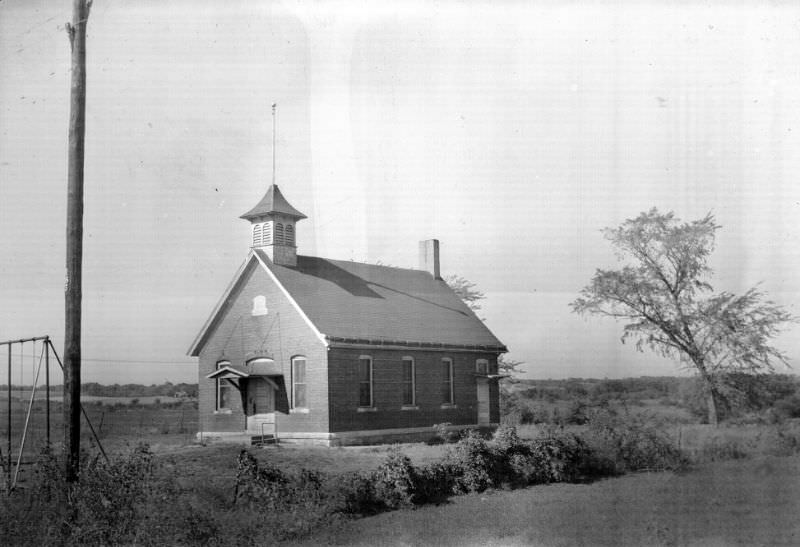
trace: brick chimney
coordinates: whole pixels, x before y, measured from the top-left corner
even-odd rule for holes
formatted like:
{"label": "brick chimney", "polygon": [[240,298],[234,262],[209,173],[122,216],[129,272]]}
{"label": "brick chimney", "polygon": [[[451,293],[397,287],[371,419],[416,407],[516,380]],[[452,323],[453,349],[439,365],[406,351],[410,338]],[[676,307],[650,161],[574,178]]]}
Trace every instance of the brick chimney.
{"label": "brick chimney", "polygon": [[441,279],[440,270],[439,247],[439,241],[435,239],[420,241],[419,246],[419,269],[427,271],[432,274],[435,279]]}

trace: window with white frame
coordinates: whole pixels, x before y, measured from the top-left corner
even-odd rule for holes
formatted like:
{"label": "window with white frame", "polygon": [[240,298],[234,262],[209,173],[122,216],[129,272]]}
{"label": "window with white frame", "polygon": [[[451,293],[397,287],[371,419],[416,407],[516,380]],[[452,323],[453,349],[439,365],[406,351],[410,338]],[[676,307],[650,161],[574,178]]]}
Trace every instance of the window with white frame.
{"label": "window with white frame", "polygon": [[359,376],[359,407],[367,408],[368,407],[373,407],[373,366],[372,357],[363,355],[359,357],[359,367],[358,372]]}
{"label": "window with white frame", "polygon": [[414,406],[416,403],[416,393],[415,362],[412,357],[402,357],[402,404],[405,406]]}
{"label": "window with white frame", "polygon": [[268,314],[268,309],[266,305],[266,297],[263,295],[258,295],[253,298],[253,307],[251,311],[251,316],[262,316]]}
{"label": "window with white frame", "polygon": [[[233,387],[228,380],[219,378],[216,381],[216,398],[215,411],[227,411],[231,409],[232,395],[232,391]],[[230,365],[230,361],[221,361],[217,363],[216,369],[219,369]]]}
{"label": "window with white frame", "polygon": [[292,408],[307,408],[306,383],[306,358],[302,356],[297,356],[292,359]]}
{"label": "window with white frame", "polygon": [[441,363],[441,372],[442,376],[441,385],[441,395],[443,404],[454,404],[453,379],[453,360],[450,358],[442,358]]}
{"label": "window with white frame", "polygon": [[476,362],[476,373],[486,375],[489,373],[489,367],[488,360],[484,359],[477,359]]}

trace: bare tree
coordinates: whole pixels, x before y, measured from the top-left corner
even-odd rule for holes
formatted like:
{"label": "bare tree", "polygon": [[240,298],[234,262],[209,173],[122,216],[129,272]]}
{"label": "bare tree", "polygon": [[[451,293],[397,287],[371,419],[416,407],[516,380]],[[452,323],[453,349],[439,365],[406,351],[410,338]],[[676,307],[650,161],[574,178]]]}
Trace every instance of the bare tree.
{"label": "bare tree", "polygon": [[726,375],[733,373],[753,374],[771,372],[775,363],[788,364],[785,355],[769,343],[787,322],[797,320],[780,306],[768,300],[758,288],[751,288],[741,296],[725,292],[715,294],[706,279],[712,272],[708,265],[708,258],[714,249],[715,233],[719,228],[711,214],[699,220],[683,223],[671,212],[663,214],[654,208],[614,228],[605,228],[604,234],[614,247],[620,260],[629,262],[618,270],[598,270],[571,306],[575,313],[606,316],[626,321],[622,341],[635,340],[637,350],[649,349],[666,357],[677,358],[697,373],[705,391],[709,424],[718,424],[718,407]]}

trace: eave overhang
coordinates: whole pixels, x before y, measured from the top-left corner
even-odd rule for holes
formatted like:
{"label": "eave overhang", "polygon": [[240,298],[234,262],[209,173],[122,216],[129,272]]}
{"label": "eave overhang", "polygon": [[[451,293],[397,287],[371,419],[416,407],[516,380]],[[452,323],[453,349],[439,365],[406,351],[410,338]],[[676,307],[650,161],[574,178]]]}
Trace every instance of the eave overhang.
{"label": "eave overhang", "polygon": [[425,342],[404,340],[381,339],[353,338],[326,336],[326,339],[331,347],[345,347],[349,348],[362,347],[378,347],[386,349],[421,349],[435,351],[478,352],[494,353],[498,354],[508,352],[507,348],[503,345],[489,345],[455,344]]}

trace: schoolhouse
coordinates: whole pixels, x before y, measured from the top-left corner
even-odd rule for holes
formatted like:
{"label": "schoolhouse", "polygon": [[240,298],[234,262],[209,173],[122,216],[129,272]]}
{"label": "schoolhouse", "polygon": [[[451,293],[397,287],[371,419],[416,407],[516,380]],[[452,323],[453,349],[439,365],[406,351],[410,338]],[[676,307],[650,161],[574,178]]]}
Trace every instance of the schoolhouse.
{"label": "schoolhouse", "polygon": [[433,435],[432,425],[446,423],[457,429],[495,426],[499,421],[498,356],[508,350],[441,278],[438,240],[419,242],[419,270],[298,255],[296,245],[297,224],[307,217],[291,205],[274,183],[256,206],[240,217],[252,224],[249,253],[189,349],[189,354],[199,358],[199,400],[200,436],[210,439],[294,441],[336,445],[427,439]]}

